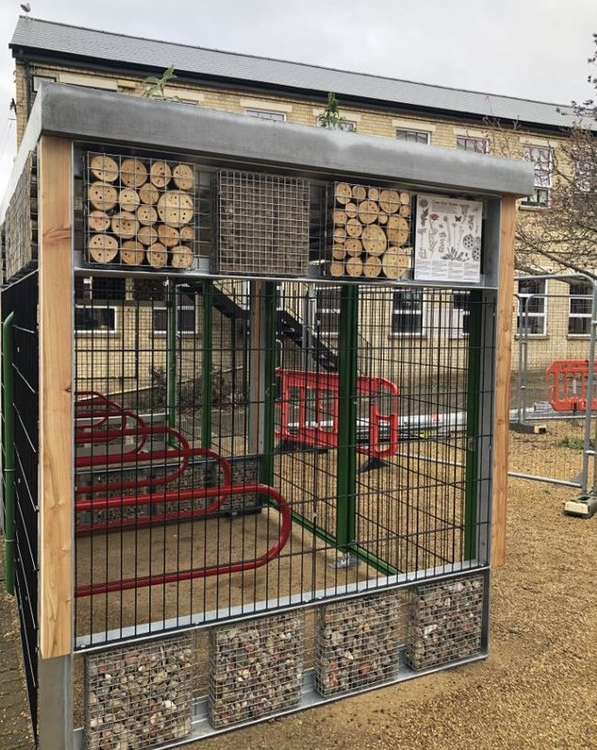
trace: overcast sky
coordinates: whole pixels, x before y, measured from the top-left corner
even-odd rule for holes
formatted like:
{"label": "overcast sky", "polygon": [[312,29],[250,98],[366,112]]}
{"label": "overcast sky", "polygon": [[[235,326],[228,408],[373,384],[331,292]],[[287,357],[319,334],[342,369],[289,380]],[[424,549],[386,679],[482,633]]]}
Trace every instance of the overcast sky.
{"label": "overcast sky", "polygon": [[[585,81],[589,70],[587,59],[592,52],[592,33],[597,31],[597,0],[441,0],[346,0],[342,3],[323,0],[286,0],[229,0],[217,3],[205,0],[170,0],[165,3],[149,3],[145,0],[78,0],[30,0],[34,17],[170,41],[286,59],[442,85],[560,103],[584,99],[591,93]],[[8,103],[14,94],[13,61],[7,47],[20,11],[18,1],[0,0],[0,199],[14,155],[15,129]]]}

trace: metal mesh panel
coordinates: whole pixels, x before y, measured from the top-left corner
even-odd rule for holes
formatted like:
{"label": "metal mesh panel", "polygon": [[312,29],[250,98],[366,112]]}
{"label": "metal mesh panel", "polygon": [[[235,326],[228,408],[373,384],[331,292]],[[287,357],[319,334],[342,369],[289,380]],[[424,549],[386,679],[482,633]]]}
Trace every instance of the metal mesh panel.
{"label": "metal mesh panel", "polygon": [[220,272],[254,274],[307,276],[309,256],[309,185],[303,179],[234,170],[223,170],[218,173],[218,202],[219,234],[217,268]]}
{"label": "metal mesh panel", "polygon": [[590,384],[590,361],[596,359],[597,319],[597,301],[592,280],[580,275],[555,276],[549,277],[521,277],[517,283],[516,308],[513,315],[512,398],[510,470],[513,476],[565,487],[571,501],[597,493],[597,455],[594,450],[597,425],[597,362],[593,368],[593,380]]}
{"label": "metal mesh panel", "polygon": [[[12,360],[13,382],[13,411],[14,433],[13,438],[15,465],[15,591],[18,605],[24,665],[34,734],[37,728],[38,654],[38,576],[39,566],[38,531],[39,509],[38,486],[39,454],[39,370],[39,338],[37,318],[38,274],[34,272],[2,290],[2,321],[14,311]],[[6,465],[7,436],[5,428],[6,412],[2,408],[3,437],[3,483],[7,482]],[[3,378],[3,397],[6,383]]]}
{"label": "metal mesh panel", "polygon": [[98,265],[120,265],[133,269],[171,269],[188,270],[196,267],[196,259],[199,254],[199,217],[206,210],[199,191],[200,175],[192,163],[166,158],[90,151],[85,154],[84,208],[85,234],[85,257],[90,263]]}
{"label": "metal mesh panel", "polygon": [[210,633],[209,717],[214,728],[221,728],[239,722],[266,716],[297,704],[300,699],[303,675],[304,629],[304,620],[302,612],[295,612],[253,620],[247,623],[214,628]]}
{"label": "metal mesh panel", "polygon": [[413,670],[420,670],[447,664],[480,653],[481,645],[485,580],[483,576],[469,576],[448,581],[422,585],[418,585],[414,588],[408,625],[408,639],[406,653],[406,661]]}
{"label": "metal mesh panel", "polygon": [[316,637],[316,649],[317,661],[315,679],[318,692],[325,697],[361,688],[390,679],[397,672],[400,637],[400,592],[392,592],[385,594],[376,594],[322,606],[318,610],[318,623]]}
{"label": "metal mesh panel", "polygon": [[144,645],[122,648],[86,657],[85,728],[87,750],[121,750],[126,747],[141,750],[184,738],[191,732],[191,696],[192,660],[191,637],[187,635],[153,642]]}
{"label": "metal mesh panel", "polygon": [[460,565],[485,566],[488,535],[486,508],[490,478],[489,446],[493,384],[491,368],[493,299],[471,292],[405,288],[235,279],[150,285],[93,278],[91,285],[77,282],[79,316],[75,339],[76,371],[76,623],[79,648],[136,636],[150,624],[153,632],[268,611],[387,584],[387,576],[406,574],[420,580],[460,569]]}

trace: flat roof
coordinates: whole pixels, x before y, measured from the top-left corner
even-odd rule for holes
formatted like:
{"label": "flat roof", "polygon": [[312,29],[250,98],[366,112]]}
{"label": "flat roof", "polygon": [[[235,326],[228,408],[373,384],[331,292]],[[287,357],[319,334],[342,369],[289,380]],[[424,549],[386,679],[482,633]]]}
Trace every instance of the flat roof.
{"label": "flat roof", "polygon": [[[569,106],[421,83],[274,59],[143,38],[20,16],[9,46],[15,56],[26,53],[31,55],[54,56],[142,70],[163,70],[173,65],[177,74],[218,81],[323,95],[334,91],[341,99],[383,103],[412,110],[432,110],[479,118],[501,119],[556,128],[570,127],[574,121],[573,112]],[[590,123],[590,127],[597,129],[597,123]]]}
{"label": "flat roof", "polygon": [[420,145],[397,140],[300,125],[271,122],[194,106],[189,104],[130,96],[87,88],[43,82],[37,94],[0,213],[1,222],[24,160],[43,133],[94,142],[183,153],[251,166],[257,165],[312,174],[318,176],[362,179],[367,178],[447,191],[494,195],[530,195],[534,189],[534,167],[528,162],[503,159],[459,150]]}

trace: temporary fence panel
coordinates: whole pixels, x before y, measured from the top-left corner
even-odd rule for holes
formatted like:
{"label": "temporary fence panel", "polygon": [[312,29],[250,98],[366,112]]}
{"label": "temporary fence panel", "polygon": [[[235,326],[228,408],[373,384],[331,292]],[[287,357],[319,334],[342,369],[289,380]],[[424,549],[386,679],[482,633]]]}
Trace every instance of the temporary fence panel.
{"label": "temporary fence panel", "polygon": [[513,450],[511,457],[511,476],[541,481],[578,490],[577,495],[585,495],[595,492],[597,483],[595,440],[597,436],[597,293],[595,284],[590,277],[553,275],[521,278],[518,282],[516,332],[514,343],[511,423],[522,435],[514,439],[521,442],[520,450]]}

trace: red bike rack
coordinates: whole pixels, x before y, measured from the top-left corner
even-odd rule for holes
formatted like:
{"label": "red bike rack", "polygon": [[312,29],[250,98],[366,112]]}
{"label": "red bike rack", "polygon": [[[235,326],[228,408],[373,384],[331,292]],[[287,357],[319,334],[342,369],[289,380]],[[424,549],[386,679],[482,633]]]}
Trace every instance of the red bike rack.
{"label": "red bike rack", "polygon": [[[558,412],[585,412],[587,407],[587,390],[589,370],[589,360],[559,360],[553,362],[546,371],[546,379],[549,385],[551,379],[550,392],[550,403],[553,409]],[[591,410],[597,410],[597,392],[592,401]],[[597,390],[597,362],[594,362],[595,386]]]}
{"label": "red bike rack", "polygon": [[[303,371],[277,370],[281,385],[281,424],[276,436],[290,443],[298,443],[318,448],[337,448],[339,441],[339,376],[334,373],[318,373]],[[360,376],[357,382],[358,394],[372,398],[369,409],[369,440],[367,445],[356,449],[372,458],[379,459],[397,454],[399,445],[398,386],[385,378]],[[392,405],[390,414],[383,414],[374,399],[382,397],[389,398]],[[388,440],[382,440],[382,423],[388,424]],[[313,413],[310,419],[309,410]]]}
{"label": "red bike rack", "polygon": [[[91,424],[80,427],[75,431],[75,444],[80,445],[108,444],[131,437],[137,437],[136,445],[126,452],[76,457],[76,468],[133,464],[151,465],[155,462],[179,460],[180,464],[174,471],[161,477],[107,483],[77,489],[76,498],[115,491],[134,490],[168,484],[182,476],[194,455],[207,457],[217,461],[223,473],[223,487],[181,489],[144,495],[134,494],[117,497],[75,499],[75,512],[90,512],[128,507],[151,506],[200,499],[213,500],[205,508],[163,513],[146,518],[114,519],[99,523],[79,524],[75,535],[80,536],[142,528],[170,522],[197,520],[219,511],[223,498],[233,495],[260,494],[268,496],[280,512],[282,519],[277,543],[256,559],[172,573],[80,586],[75,589],[76,598],[87,596],[251,570],[264,566],[280,554],[289,538],[292,522],[292,512],[285,498],[273,488],[263,484],[233,485],[231,463],[211,449],[192,448],[186,438],[176,429],[164,426],[147,425],[140,417],[97,392],[77,393],[84,398],[75,403],[75,412],[77,420],[92,420]],[[162,450],[143,450],[147,440],[158,435],[164,435],[176,441],[179,447]],[[130,419],[136,423],[136,427],[126,427]],[[116,426],[109,425],[116,418]]]}
{"label": "red bike rack", "polygon": [[[223,498],[235,494],[263,494],[273,500],[282,518],[278,542],[261,556],[252,560],[235,562],[224,565],[175,572],[137,578],[131,578],[77,587],[75,591],[76,598],[99,594],[103,594],[157,585],[161,585],[217,575],[222,575],[256,569],[265,565],[278,556],[288,541],[292,523],[292,512],[285,498],[270,486],[261,484],[246,485],[185,491],[145,496],[142,502],[160,504],[180,499],[214,498],[214,502],[205,509],[164,515],[163,517],[173,516],[173,520],[188,518],[200,518],[218,508]],[[76,503],[76,510],[96,510],[137,504],[140,500],[134,496],[126,498],[113,498]]]}

